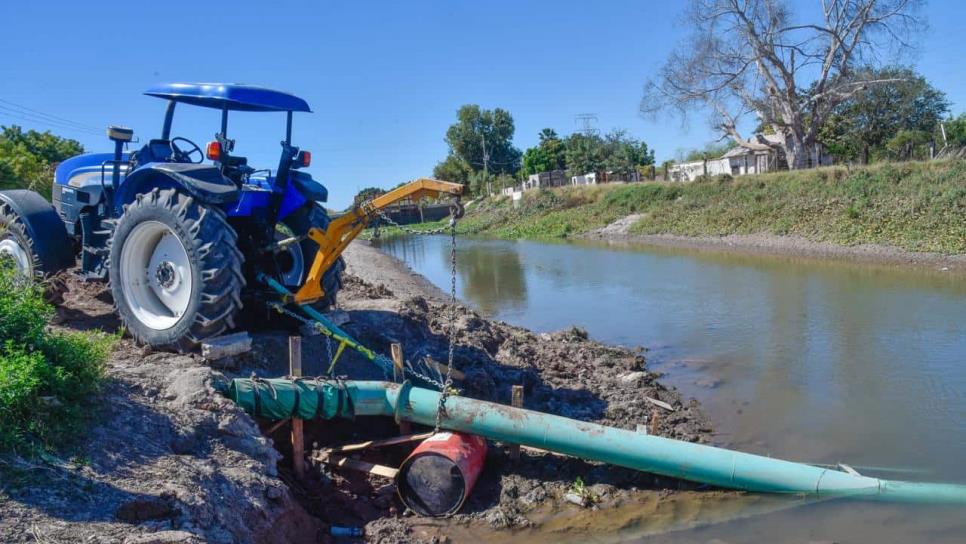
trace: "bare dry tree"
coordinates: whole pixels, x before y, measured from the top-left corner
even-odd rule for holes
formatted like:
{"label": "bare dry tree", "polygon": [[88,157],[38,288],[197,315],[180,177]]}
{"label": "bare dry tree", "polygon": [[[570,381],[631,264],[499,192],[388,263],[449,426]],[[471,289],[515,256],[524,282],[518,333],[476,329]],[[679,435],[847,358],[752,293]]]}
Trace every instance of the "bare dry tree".
{"label": "bare dry tree", "polygon": [[[714,127],[743,147],[756,150],[782,148],[790,169],[803,168],[817,159],[816,139],[826,119],[836,106],[868,86],[897,80],[863,78],[859,66],[875,66],[895,59],[913,49],[910,41],[925,26],[917,16],[922,0],[821,0],[821,21],[798,21],[785,0],[692,0],[683,20],[693,29],[688,39],[671,54],[657,74],[646,84],[640,110],[647,116],[665,112],[670,108],[684,116],[696,110],[711,112]],[[750,115],[756,115],[760,126],[767,127],[782,138],[780,143],[745,139],[737,128],[741,120]]]}

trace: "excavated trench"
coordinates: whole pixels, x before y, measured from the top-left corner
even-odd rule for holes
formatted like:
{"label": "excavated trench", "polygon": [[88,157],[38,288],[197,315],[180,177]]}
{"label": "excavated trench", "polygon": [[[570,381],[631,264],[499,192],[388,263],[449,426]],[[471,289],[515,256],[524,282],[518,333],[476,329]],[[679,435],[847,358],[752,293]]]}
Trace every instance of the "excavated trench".
{"label": "excavated trench", "polygon": [[[156,541],[263,542],[318,542],[330,525],[365,527],[367,541],[427,541],[440,534],[473,541],[480,531],[523,530],[559,518],[559,512],[579,512],[583,508],[566,503],[565,496],[579,486],[594,503],[585,509],[607,508],[665,497],[691,484],[562,456],[524,452],[518,461],[510,461],[502,445],[491,446],[483,473],[462,512],[448,521],[430,520],[405,514],[389,480],[361,472],[313,466],[302,480],[293,476],[287,425],[262,435],[273,423],[256,422],[216,391],[232,377],[278,377],[288,373],[287,333],[273,318],[254,334],[253,351],[229,361],[205,362],[199,356],[152,352],[124,339],[108,365],[109,378],[98,419],[78,451],[82,463],[0,491],[0,532],[15,542],[31,542],[33,530],[50,537]],[[576,329],[541,335],[484,318],[465,308],[458,308],[456,362],[467,378],[459,385],[463,395],[509,404],[512,385],[524,385],[525,408],[630,429],[645,425],[653,434],[698,442],[710,441],[710,424],[695,402],[684,402],[676,391],[663,387],[645,367],[644,352],[601,345]],[[348,275],[340,304],[351,320],[344,328],[371,349],[388,354],[390,342],[402,343],[407,361],[426,357],[446,361],[446,303],[395,261],[365,246],[363,269],[383,275],[394,289]],[[109,292],[102,286],[68,276],[57,300],[59,327],[67,330],[116,329]],[[389,417],[305,422],[307,449],[399,435],[399,429]],[[331,357],[323,336],[303,336],[303,376],[322,375]],[[361,357],[346,351],[334,373],[353,379],[384,379],[383,373]],[[397,467],[412,446],[401,445],[365,453],[366,460]],[[671,405],[670,411],[644,401],[645,395]],[[349,266],[358,271],[360,260],[349,251]]]}

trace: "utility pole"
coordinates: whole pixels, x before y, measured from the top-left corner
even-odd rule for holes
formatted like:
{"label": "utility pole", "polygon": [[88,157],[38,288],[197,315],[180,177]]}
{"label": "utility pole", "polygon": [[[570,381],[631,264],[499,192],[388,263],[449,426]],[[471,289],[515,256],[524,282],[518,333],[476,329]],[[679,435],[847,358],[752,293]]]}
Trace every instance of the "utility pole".
{"label": "utility pole", "polygon": [[486,181],[487,191],[487,196],[492,196],[492,190],[491,183],[489,178],[488,169],[488,164],[489,156],[486,145],[485,136],[485,131],[481,132],[482,139],[483,155],[484,177]]}

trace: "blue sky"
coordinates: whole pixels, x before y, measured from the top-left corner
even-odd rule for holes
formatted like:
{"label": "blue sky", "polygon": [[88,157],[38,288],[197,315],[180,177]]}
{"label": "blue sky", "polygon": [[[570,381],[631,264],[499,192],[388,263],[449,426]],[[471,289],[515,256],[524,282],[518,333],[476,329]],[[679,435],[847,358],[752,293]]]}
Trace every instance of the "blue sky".
{"label": "blue sky", "polygon": [[[598,1],[270,2],[171,2],[3,2],[0,9],[4,30],[0,35],[0,98],[92,127],[120,124],[131,126],[143,140],[159,134],[164,102],[140,94],[153,83],[177,81],[245,82],[288,90],[307,99],[315,113],[296,116],[294,142],[313,152],[312,174],[329,187],[333,207],[345,206],[360,187],[388,186],[429,173],[447,151],[443,136],[461,103],[509,109],[517,124],[515,144],[523,149],[536,143],[538,130],[549,126],[566,135],[576,129],[574,114],[596,112],[600,129],[624,128],[656,149],[658,160],[673,158],[678,149],[700,147],[715,138],[701,115],[684,125],[676,119],[644,120],[638,113],[642,84],[687,32],[678,18],[683,2]],[[932,0],[924,10],[930,25],[914,64],[952,100],[954,113],[966,110],[966,52],[966,1]],[[247,114],[234,116],[229,133],[238,140],[236,151],[250,157],[250,165],[275,167],[284,123],[281,114]],[[204,145],[217,129],[217,112],[184,108],[176,118],[174,132]],[[19,119],[0,109],[0,124],[20,124],[77,138],[90,150],[109,150],[107,138]],[[799,1],[802,10],[813,9],[818,0]]]}

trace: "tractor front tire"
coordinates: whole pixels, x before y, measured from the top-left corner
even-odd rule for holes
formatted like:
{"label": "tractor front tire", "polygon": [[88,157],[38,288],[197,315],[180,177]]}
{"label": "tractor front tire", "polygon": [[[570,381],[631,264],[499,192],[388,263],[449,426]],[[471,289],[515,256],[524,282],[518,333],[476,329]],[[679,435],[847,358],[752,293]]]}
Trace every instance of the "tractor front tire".
{"label": "tractor front tire", "polygon": [[245,284],[242,268],[243,257],[237,246],[237,235],[221,209],[206,206],[176,189],[155,189],[148,193],[138,195],[118,220],[110,242],[109,277],[116,310],[127,330],[139,343],[183,352],[192,349],[206,339],[217,336],[234,327],[234,320],[242,305],[241,292]]}
{"label": "tractor front tire", "polygon": [[0,200],[0,256],[12,259],[15,268],[19,274],[39,280],[43,278],[45,274],[40,256],[34,248],[34,244],[28,234],[26,225],[20,216],[6,203]]}

